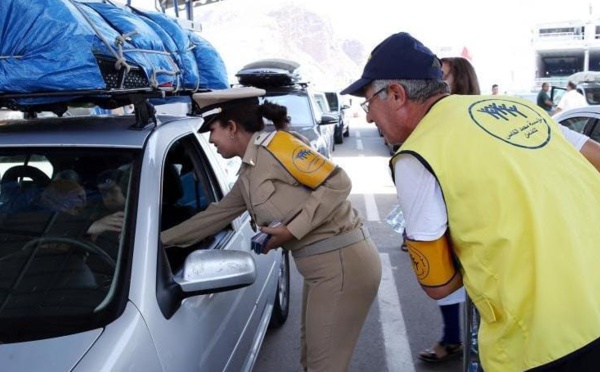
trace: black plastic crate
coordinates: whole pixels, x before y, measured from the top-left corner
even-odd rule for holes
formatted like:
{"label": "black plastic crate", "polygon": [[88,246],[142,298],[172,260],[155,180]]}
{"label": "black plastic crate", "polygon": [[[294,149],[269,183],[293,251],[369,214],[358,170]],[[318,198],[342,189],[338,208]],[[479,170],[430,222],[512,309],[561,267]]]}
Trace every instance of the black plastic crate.
{"label": "black plastic crate", "polygon": [[106,89],[130,89],[147,88],[151,87],[150,83],[143,69],[138,66],[132,65],[129,71],[124,68],[117,70],[115,67],[116,59],[100,56],[96,57],[99,69],[106,84]]}

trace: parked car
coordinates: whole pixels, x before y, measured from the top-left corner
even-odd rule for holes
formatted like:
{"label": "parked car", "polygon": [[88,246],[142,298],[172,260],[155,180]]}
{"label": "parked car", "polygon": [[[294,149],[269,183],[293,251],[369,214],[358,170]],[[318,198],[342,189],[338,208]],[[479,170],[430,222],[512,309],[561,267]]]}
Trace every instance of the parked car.
{"label": "parked car", "polygon": [[[203,119],[192,117],[154,116],[143,101],[135,107],[136,115],[108,116],[58,117],[0,120],[0,336],[0,370],[8,371],[251,371],[268,326],[279,327],[286,321],[289,301],[289,256],[279,248],[261,256],[251,252],[252,231],[249,214],[245,213],[213,236],[189,247],[164,247],[159,240],[160,232],[205,209],[210,203],[219,201],[229,191],[235,176],[204,135],[197,134]],[[121,231],[100,233],[92,227],[115,212],[124,215]]]}
{"label": "parked car", "polygon": [[348,137],[350,133],[349,129],[350,121],[352,116],[351,109],[350,105],[343,102],[341,95],[336,92],[324,92],[331,112],[336,113],[339,119],[338,124],[335,129],[334,140],[336,144],[343,144],[343,137]]}
{"label": "parked car", "polygon": [[307,83],[301,82],[302,78],[298,73],[299,63],[283,59],[268,59],[253,62],[246,65],[236,74],[240,85],[258,87],[266,90],[266,95],[262,100],[267,100],[287,107],[288,115],[291,119],[291,130],[298,132],[307,138],[314,149],[327,158],[331,158],[333,149],[333,133],[338,120],[337,116],[322,111],[312,98],[311,89]]}
{"label": "parked car", "polygon": [[[333,111],[330,107],[326,96],[324,92],[311,90],[310,92],[310,96],[314,102],[314,107],[316,112],[316,116],[320,117],[324,114],[335,116],[336,120],[336,124],[339,120],[339,116],[338,113]],[[335,131],[337,130],[337,126],[330,125],[332,126],[327,126],[326,135],[329,146],[331,152],[335,151],[335,144],[337,143],[335,140]]]}
{"label": "parked car", "polygon": [[[573,81],[577,86],[576,90],[584,96],[588,105],[600,105],[600,71],[586,71],[576,73],[569,76],[569,81]],[[566,91],[566,87],[557,87],[553,86],[551,89],[551,99],[557,106]]]}
{"label": "parked car", "polygon": [[562,125],[566,126],[573,130],[586,135],[596,141],[600,142],[600,105],[593,105],[591,106],[583,107],[571,109],[557,113],[553,117],[553,119]]}

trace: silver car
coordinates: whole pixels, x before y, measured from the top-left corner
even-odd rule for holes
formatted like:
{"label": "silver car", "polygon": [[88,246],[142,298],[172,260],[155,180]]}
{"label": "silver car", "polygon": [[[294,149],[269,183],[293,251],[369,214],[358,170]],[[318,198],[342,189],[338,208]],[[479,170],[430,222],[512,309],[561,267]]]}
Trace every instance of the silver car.
{"label": "silver car", "polygon": [[575,108],[559,112],[553,116],[553,119],[563,125],[566,126],[575,131],[586,135],[596,141],[600,141],[600,105],[592,105],[584,107]]}
{"label": "silver car", "polygon": [[280,248],[262,256],[253,254],[250,244],[253,232],[248,214],[244,214],[213,236],[191,247],[166,247],[160,244],[159,233],[217,202],[229,191],[232,176],[205,137],[196,133],[202,121],[196,118],[157,117],[157,123],[140,124],[134,115],[52,118],[0,121],[0,371],[251,371],[268,326],[278,327],[286,321],[289,301],[289,257]]}

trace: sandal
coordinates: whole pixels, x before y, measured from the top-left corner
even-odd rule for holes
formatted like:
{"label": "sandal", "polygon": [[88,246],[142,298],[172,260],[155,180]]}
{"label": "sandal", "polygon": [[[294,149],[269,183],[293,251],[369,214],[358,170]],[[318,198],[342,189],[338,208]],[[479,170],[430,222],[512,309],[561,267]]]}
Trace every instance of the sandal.
{"label": "sandal", "polygon": [[462,343],[456,344],[449,344],[443,345],[437,342],[430,351],[429,349],[423,351],[419,354],[419,358],[424,361],[434,363],[438,363],[443,362],[456,357],[462,355],[463,349]]}

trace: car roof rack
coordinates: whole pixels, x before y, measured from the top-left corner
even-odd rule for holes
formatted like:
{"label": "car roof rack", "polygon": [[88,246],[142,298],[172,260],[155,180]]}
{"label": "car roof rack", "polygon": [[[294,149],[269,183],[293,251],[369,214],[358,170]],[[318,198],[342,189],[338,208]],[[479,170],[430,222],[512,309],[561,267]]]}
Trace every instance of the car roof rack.
{"label": "car roof rack", "polygon": [[[46,92],[0,94],[0,108],[6,108],[16,111],[21,111],[25,114],[25,118],[36,118],[38,112],[49,111],[60,117],[66,113],[69,107],[96,106],[106,109],[113,109],[129,105],[134,105],[136,118],[135,128],[142,128],[151,123],[157,124],[154,107],[148,99],[163,99],[169,96],[191,96],[192,91],[170,94],[166,91],[149,88],[142,89],[101,90]],[[58,98],[59,102],[41,103],[32,100],[36,103],[27,103],[30,99],[41,98]]]}

